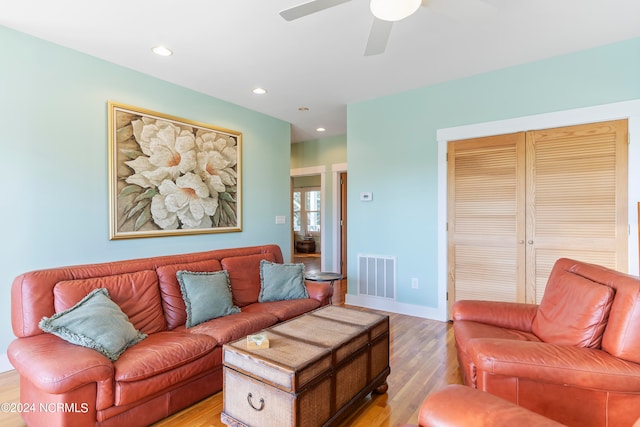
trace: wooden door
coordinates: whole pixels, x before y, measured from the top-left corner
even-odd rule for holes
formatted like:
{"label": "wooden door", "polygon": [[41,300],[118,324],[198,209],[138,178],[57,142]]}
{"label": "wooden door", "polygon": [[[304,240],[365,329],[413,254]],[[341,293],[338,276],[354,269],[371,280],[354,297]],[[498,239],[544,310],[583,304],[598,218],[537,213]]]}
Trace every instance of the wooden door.
{"label": "wooden door", "polygon": [[450,306],[458,299],[475,299],[507,301],[524,301],[525,281],[524,270],[519,267],[524,263],[525,214],[525,133],[512,134],[450,142],[448,146],[448,247],[449,269],[448,301]]}
{"label": "wooden door", "polygon": [[541,300],[551,268],[558,258],[567,257],[602,265],[624,272],[628,271],[627,120],[614,121],[449,142],[448,149],[448,237],[449,275],[448,292],[449,310],[454,301],[462,299],[477,299],[536,303]]}
{"label": "wooden door", "polygon": [[527,132],[527,211],[526,302],[540,303],[551,269],[557,258],[566,257],[601,265],[624,272],[628,271],[628,254],[627,149],[628,145],[627,120],[598,123]]}

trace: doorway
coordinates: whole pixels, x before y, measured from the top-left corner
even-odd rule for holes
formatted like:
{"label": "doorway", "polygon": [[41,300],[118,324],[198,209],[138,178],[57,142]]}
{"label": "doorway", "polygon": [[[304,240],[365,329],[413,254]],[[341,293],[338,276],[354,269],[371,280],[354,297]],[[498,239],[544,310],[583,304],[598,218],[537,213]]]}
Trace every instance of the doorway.
{"label": "doorway", "polygon": [[307,273],[316,272],[320,272],[322,251],[320,250],[322,238],[321,233],[321,214],[320,210],[322,199],[319,183],[320,179],[319,175],[306,176],[293,178],[292,199],[292,227],[294,247],[293,248],[295,262],[305,264],[305,270]]}
{"label": "doorway", "polygon": [[325,227],[326,209],[325,167],[314,167],[294,169],[290,170],[291,184],[291,215],[292,221],[291,230],[291,261],[298,263],[305,263],[305,271],[326,271],[325,247],[326,243],[326,231]]}

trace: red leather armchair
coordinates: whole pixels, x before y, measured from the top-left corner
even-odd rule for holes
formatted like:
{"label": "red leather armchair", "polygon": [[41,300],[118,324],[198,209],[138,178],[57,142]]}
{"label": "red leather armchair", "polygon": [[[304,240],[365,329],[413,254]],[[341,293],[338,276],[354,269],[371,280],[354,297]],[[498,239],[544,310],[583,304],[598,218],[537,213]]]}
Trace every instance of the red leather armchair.
{"label": "red leather armchair", "polygon": [[541,305],[477,301],[457,301],[453,309],[454,328],[458,359],[465,384],[487,392],[569,426],[631,426],[640,416],[640,279],[602,267],[568,259],[559,259],[551,272]]}
{"label": "red leather armchair", "polygon": [[[419,427],[522,427],[526,426],[547,427],[561,427],[565,425],[547,418],[497,397],[463,385],[454,384],[446,387],[428,396],[422,404],[419,414]],[[400,427],[417,427],[408,424]]]}

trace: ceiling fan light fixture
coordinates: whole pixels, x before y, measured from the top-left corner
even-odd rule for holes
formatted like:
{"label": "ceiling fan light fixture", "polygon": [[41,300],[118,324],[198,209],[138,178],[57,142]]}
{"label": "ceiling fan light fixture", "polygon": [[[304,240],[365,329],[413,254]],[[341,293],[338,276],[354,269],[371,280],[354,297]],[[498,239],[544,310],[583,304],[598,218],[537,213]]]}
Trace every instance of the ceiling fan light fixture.
{"label": "ceiling fan light fixture", "polygon": [[371,13],[377,18],[386,21],[399,21],[409,16],[418,10],[423,0],[371,0],[370,5]]}

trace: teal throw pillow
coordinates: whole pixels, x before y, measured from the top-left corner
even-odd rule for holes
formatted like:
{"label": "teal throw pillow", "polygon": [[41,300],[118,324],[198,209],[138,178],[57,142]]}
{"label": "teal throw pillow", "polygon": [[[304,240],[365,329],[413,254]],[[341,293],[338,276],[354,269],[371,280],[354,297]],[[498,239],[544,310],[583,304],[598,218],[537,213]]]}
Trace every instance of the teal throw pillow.
{"label": "teal throw pillow", "polygon": [[309,298],[308,292],[304,283],[304,264],[283,264],[275,263],[265,260],[261,260],[260,267],[261,290],[258,301],[262,302]]}
{"label": "teal throw pillow", "polygon": [[219,317],[240,312],[239,308],[233,304],[231,289],[228,274],[226,270],[211,272],[192,272],[184,270],[180,270],[176,274],[182,293],[186,308],[187,315],[186,326],[188,328],[209,320]]}
{"label": "teal throw pillow", "polygon": [[45,332],[51,333],[73,344],[93,349],[100,352],[112,361],[116,361],[127,348],[143,340],[148,336],[135,329],[127,316],[116,303],[111,300],[107,289],[99,288],[92,291],[71,308],[55,314],[51,317],[44,317],[39,323],[39,327]]}

